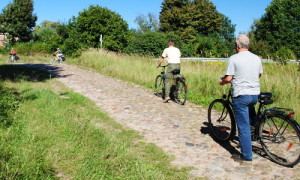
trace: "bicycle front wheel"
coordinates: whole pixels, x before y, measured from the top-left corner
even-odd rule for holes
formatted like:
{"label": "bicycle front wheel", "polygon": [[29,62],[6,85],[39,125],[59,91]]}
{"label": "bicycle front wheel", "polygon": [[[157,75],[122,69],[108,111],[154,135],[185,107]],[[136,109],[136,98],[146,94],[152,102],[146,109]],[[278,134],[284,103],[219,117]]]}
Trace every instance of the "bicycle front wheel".
{"label": "bicycle front wheel", "polygon": [[176,89],[173,93],[174,99],[176,103],[183,105],[185,104],[187,95],[187,87],[184,81],[178,81],[175,89]]}
{"label": "bicycle front wheel", "polygon": [[165,96],[165,84],[164,80],[161,75],[158,75],[155,80],[155,94],[158,96],[163,98],[164,100]]}
{"label": "bicycle front wheel", "polygon": [[300,160],[300,133],[294,120],[283,113],[280,112],[276,113],[272,113],[268,114],[263,118],[265,118],[261,123],[259,127],[259,134],[260,140],[262,147],[265,152],[270,158],[274,162],[287,167],[292,167],[297,164]]}
{"label": "bicycle front wheel", "polygon": [[233,113],[231,109],[223,99],[217,99],[213,101],[210,104],[208,111],[208,117],[209,127],[212,133],[213,137],[217,138],[218,140],[225,141],[231,140],[234,136],[236,132],[236,125],[234,119]]}

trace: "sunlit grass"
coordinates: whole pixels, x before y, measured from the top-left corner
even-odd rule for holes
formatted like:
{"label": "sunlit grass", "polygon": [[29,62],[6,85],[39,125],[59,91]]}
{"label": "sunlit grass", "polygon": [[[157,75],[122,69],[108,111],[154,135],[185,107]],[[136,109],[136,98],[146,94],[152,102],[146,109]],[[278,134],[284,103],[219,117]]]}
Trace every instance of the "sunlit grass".
{"label": "sunlit grass", "polygon": [[[102,51],[90,50],[83,53],[81,57],[76,61],[70,61],[74,63],[86,68],[91,68],[103,74],[115,77],[145,86],[149,88],[153,88],[156,75],[162,70],[155,67],[157,63],[153,58],[137,56],[131,56],[106,52]],[[228,91],[229,85],[223,86],[218,85],[219,78],[225,74],[226,63],[220,62],[183,61],[181,67],[181,71],[186,78],[189,89],[188,92],[188,101],[207,106],[214,98],[219,98]],[[299,103],[300,97],[300,73],[297,69],[297,65],[292,63],[287,65],[282,65],[278,63],[263,63],[264,72],[261,78],[261,92],[273,92],[275,102],[272,106],[291,108],[296,112],[296,119],[299,119],[300,107]]]}
{"label": "sunlit grass", "polygon": [[[18,95],[19,99],[18,109],[10,113],[10,117],[12,122],[9,127],[4,126],[0,126],[0,179],[188,179],[188,168],[179,169],[170,165],[171,158],[154,145],[141,141],[141,136],[132,130],[124,128],[98,109],[94,103],[82,96],[69,90],[60,83],[54,79],[45,79],[42,81],[33,81],[25,77],[31,75],[27,68],[22,70],[19,66],[17,70],[15,66],[4,66],[9,70],[0,75],[2,79],[6,79],[3,84],[14,91]],[[19,79],[4,78],[9,74],[15,72],[23,72],[22,77],[16,76]],[[48,77],[42,72],[36,72],[36,76]]]}

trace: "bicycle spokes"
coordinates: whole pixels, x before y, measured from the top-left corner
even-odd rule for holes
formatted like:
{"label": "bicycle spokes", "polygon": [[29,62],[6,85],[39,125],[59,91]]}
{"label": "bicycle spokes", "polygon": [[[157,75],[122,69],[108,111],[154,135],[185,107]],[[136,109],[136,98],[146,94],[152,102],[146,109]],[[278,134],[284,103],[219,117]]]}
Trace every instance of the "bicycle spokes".
{"label": "bicycle spokes", "polygon": [[224,101],[225,100],[216,99],[218,100],[215,100],[211,103],[208,111],[208,115],[209,125],[213,135],[215,137],[219,140],[226,141],[226,140],[230,140],[235,134],[236,129],[235,128],[235,124],[232,120],[233,116],[229,111],[230,111],[229,107],[227,107]]}
{"label": "bicycle spokes", "polygon": [[298,130],[292,122],[288,117],[281,114],[268,114],[264,121],[260,127],[260,140],[263,148],[270,158],[275,162],[282,165],[289,167],[293,166],[300,161],[300,137],[299,139],[300,134]]}

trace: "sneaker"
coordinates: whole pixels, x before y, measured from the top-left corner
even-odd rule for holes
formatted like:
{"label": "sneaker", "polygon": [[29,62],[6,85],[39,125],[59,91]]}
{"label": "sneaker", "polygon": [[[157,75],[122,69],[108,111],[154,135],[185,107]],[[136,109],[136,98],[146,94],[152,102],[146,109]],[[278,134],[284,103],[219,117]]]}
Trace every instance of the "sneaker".
{"label": "sneaker", "polygon": [[163,103],[168,103],[170,99],[171,98],[166,97],[163,101]]}
{"label": "sneaker", "polygon": [[234,161],[242,163],[243,162],[252,162],[252,159],[246,159],[244,158],[240,155],[234,154],[233,156],[232,154],[232,159],[233,157]]}

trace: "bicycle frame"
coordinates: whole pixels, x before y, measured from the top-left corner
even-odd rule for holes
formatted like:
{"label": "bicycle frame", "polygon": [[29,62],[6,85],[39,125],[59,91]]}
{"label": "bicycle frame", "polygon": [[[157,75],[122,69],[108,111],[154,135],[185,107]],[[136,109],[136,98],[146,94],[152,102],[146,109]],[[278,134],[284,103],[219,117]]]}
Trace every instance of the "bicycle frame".
{"label": "bicycle frame", "polygon": [[[179,73],[181,72],[177,70],[173,70],[175,71],[172,71],[173,77],[171,81],[170,94],[167,96],[171,97],[169,98],[179,104],[184,105],[186,100],[186,96],[188,87],[185,83],[185,79],[183,75]],[[156,83],[157,83],[157,79],[159,76],[162,80],[163,85],[162,92],[161,94],[164,99],[165,95],[166,97],[164,89],[166,77],[166,68],[168,65],[164,66],[159,66],[163,68],[163,70],[160,75],[158,75],[156,79]],[[154,86],[157,87],[157,84]]]}
{"label": "bicycle frame", "polygon": [[[185,79],[183,75],[179,73],[177,74],[173,74],[174,85],[175,84],[176,84],[177,81],[185,81]],[[164,65],[166,66],[158,66],[163,68],[163,71],[161,72],[161,76],[163,79],[164,81],[166,79],[165,70],[166,72],[165,68],[169,65]]]}
{"label": "bicycle frame", "polygon": [[[279,108],[275,107],[269,108],[267,110],[266,105],[273,104],[273,100],[271,99],[272,95],[271,93],[261,93],[260,96],[258,103],[259,103],[258,108],[256,112],[256,116],[255,123],[253,126],[254,127],[254,131],[252,135],[254,139],[254,140],[258,140],[262,137],[259,137],[259,125],[266,117],[268,113],[276,112],[280,112],[284,113],[288,115],[288,117],[293,117],[294,115],[294,111],[290,109],[284,108]],[[233,112],[232,101],[232,89],[230,88],[228,95],[224,94],[223,95],[222,100],[223,98]],[[295,126],[300,132],[300,125],[294,120],[292,120],[292,122]]]}

